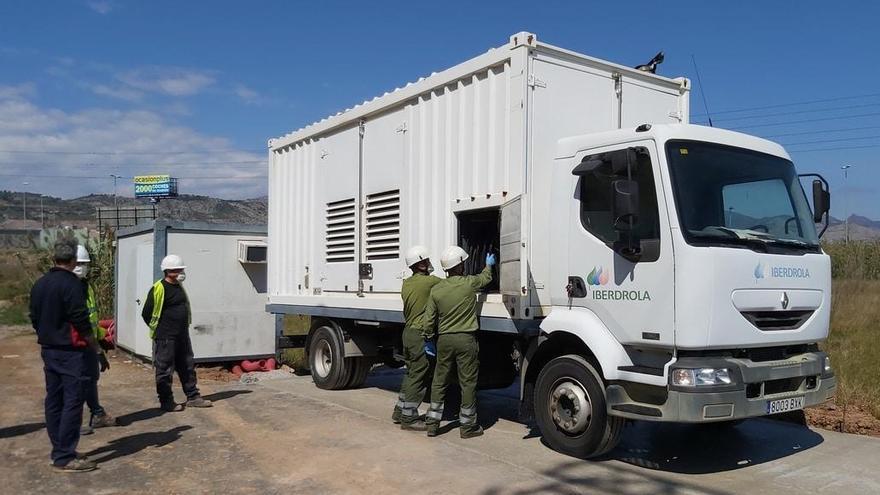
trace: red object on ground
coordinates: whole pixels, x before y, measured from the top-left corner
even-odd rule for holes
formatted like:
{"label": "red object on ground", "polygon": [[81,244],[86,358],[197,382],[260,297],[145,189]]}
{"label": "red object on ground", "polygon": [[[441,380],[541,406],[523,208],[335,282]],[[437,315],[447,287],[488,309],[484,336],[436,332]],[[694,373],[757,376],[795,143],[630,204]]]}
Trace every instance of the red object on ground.
{"label": "red object on ground", "polygon": [[257,361],[246,360],[241,362],[241,367],[245,372],[249,372],[260,371],[261,367],[260,363]]}
{"label": "red object on ground", "polygon": [[274,371],[277,367],[277,361],[273,358],[269,358],[256,361],[252,361],[248,360],[242,361],[240,368],[245,372],[268,371]]}
{"label": "red object on ground", "polygon": [[240,377],[244,372],[241,366],[237,365],[235,365],[231,370],[232,374],[233,374]]}

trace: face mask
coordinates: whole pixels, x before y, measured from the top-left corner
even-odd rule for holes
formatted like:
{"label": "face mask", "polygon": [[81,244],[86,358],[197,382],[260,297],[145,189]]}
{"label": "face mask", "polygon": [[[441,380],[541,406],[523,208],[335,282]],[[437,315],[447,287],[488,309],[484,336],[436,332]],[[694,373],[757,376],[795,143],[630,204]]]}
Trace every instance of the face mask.
{"label": "face mask", "polygon": [[88,271],[88,267],[84,265],[77,265],[72,271],[78,278],[83,279],[87,276]]}
{"label": "face mask", "polygon": [[183,272],[179,274],[177,278],[177,282],[181,283],[185,281],[186,277],[186,273],[184,272]]}
{"label": "face mask", "polygon": [[427,269],[428,276],[434,272],[434,268],[432,264],[430,262]]}

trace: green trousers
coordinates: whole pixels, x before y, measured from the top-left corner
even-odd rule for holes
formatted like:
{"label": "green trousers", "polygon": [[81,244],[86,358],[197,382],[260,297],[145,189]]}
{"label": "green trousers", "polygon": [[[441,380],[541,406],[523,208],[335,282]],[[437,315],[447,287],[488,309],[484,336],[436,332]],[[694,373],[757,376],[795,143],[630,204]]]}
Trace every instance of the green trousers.
{"label": "green trousers", "polygon": [[474,332],[462,333],[439,334],[437,348],[437,360],[431,393],[431,405],[427,414],[426,420],[429,430],[438,428],[443,414],[446,391],[450,381],[452,370],[457,369],[462,398],[459,420],[462,431],[476,430],[480,428],[477,422],[476,393],[479,371],[479,344]]}
{"label": "green trousers", "polygon": [[401,423],[410,424],[418,419],[418,408],[424,399],[426,393],[430,390],[434,368],[432,360],[424,353],[424,340],[419,330],[406,327],[402,333],[403,354],[407,370],[406,374],[402,382],[398,400],[393,417],[398,418]]}

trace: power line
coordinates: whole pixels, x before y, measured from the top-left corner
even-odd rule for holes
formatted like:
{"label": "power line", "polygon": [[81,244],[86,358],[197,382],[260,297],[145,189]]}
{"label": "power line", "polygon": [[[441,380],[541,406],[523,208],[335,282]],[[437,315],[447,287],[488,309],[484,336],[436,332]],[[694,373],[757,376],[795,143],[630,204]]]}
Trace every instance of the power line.
{"label": "power line", "polygon": [[247,149],[227,149],[174,151],[53,151],[31,150],[4,150],[0,149],[0,153],[31,154],[52,154],[75,155],[123,156],[124,155],[169,155],[192,154],[227,153],[253,152],[254,153],[264,152],[267,150]]}
{"label": "power line", "polygon": [[815,140],[792,143],[778,143],[784,146],[793,146],[811,144],[829,143],[836,142],[854,141],[858,140],[869,139],[875,139],[880,138],[880,136],[874,136],[852,137],[846,138],[842,138],[822,140]]}
{"label": "power line", "polygon": [[[43,175],[21,174],[0,174],[0,177],[18,177],[31,179],[32,178],[76,179],[93,179],[110,180],[109,176],[92,176],[70,175]],[[174,177],[179,180],[245,180],[268,179],[267,175],[261,175],[257,176],[248,176],[244,177],[234,176],[204,176]],[[133,177],[125,177],[119,176],[120,179],[133,179]]]}
{"label": "power line", "polygon": [[880,144],[873,144],[875,145],[853,146],[843,147],[821,148],[816,149],[796,150],[790,152],[792,153],[803,153],[810,152],[831,151],[861,149],[876,148],[880,147]]}
{"label": "power line", "polygon": [[181,167],[200,166],[223,165],[248,165],[267,164],[267,160],[244,160],[240,161],[224,161],[204,162],[200,163],[196,162],[174,163],[126,163],[122,164],[104,163],[90,163],[70,164],[48,163],[20,162],[8,162],[0,161],[0,165],[39,166],[57,166],[61,165],[69,167]]}
{"label": "power line", "polygon": [[876,103],[869,103],[858,105],[846,106],[834,108],[813,109],[805,110],[801,110],[789,112],[782,112],[770,114],[757,115],[737,117],[719,119],[715,119],[715,122],[721,121],[725,122],[752,119],[758,119],[781,116],[811,113],[826,112],[838,111],[854,109],[858,109],[866,107],[871,107],[880,106],[880,102]]}
{"label": "power line", "polygon": [[842,120],[854,118],[871,117],[880,115],[880,112],[875,112],[873,113],[859,114],[855,115],[830,117],[829,117],[782,122],[750,125],[747,126],[731,127],[727,129],[734,130],[756,128],[806,123],[835,120]]}
{"label": "power line", "polygon": [[[880,96],[880,93],[872,93],[870,94],[856,95],[822,99],[812,100],[782,104],[768,105],[745,108],[720,111],[713,111],[712,113],[716,115],[721,114],[737,113],[751,111],[804,105],[820,103],[839,101],[862,98],[868,98]],[[692,114],[692,116],[706,116],[706,113],[698,113],[696,114]]]}
{"label": "power line", "polygon": [[822,130],[787,133],[771,135],[765,135],[761,137],[767,138],[771,138],[793,136],[816,134],[828,133],[843,132],[858,131],[863,130],[871,130],[880,129],[880,126],[866,126],[862,127],[858,127],[838,129],[826,129]]}

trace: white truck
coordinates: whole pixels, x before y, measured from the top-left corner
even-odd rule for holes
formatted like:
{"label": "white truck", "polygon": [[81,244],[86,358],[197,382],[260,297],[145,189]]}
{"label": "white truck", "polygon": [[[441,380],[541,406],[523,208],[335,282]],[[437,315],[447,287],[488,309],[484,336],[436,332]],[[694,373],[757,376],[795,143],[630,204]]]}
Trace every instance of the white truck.
{"label": "white truck", "polygon": [[409,274],[401,256],[407,247],[423,243],[436,255],[453,243],[470,251],[469,272],[480,270],[487,251],[500,254],[494,283],[480,296],[481,388],[506,387],[520,379],[522,412],[533,417],[550,447],[586,459],[615,446],[626,419],[693,423],[726,422],[803,408],[832,398],[836,382],[827,356],[817,346],[829,334],[830,258],[822,252],[814,222],[826,221],[830,198],[824,178],[812,181],[813,212],[788,153],[776,143],[739,133],[689,124],[689,81],[650,74],[539,42],[533,33],[517,33],[505,45],[269,142],[268,312],[311,316],[311,329],[305,342],[314,381],[321,388],[338,389],[361,385],[374,362],[395,363],[402,327],[401,281]]}

